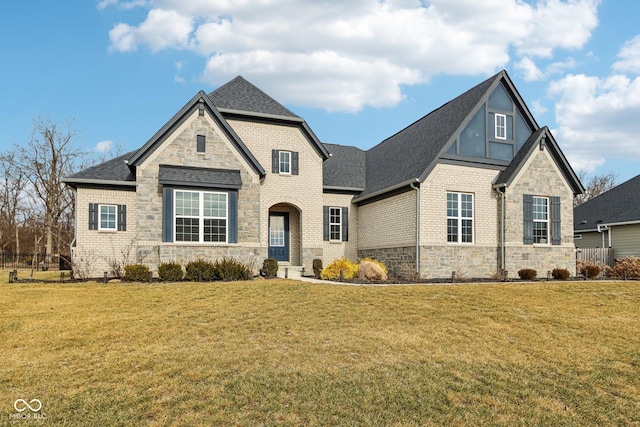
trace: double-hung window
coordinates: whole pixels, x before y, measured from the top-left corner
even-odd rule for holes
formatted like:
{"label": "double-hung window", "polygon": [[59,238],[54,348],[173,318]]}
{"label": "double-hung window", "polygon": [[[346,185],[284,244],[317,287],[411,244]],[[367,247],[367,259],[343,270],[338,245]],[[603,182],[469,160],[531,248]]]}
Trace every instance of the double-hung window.
{"label": "double-hung window", "polygon": [[538,244],[548,244],[549,220],[549,211],[548,198],[544,197],[539,197],[533,196],[533,243]]}
{"label": "double-hung window", "polygon": [[338,207],[330,207],[329,212],[329,241],[342,241],[342,208]]}
{"label": "double-hung window", "polygon": [[117,231],[117,218],[116,214],[117,210],[117,205],[99,205],[99,225],[98,229],[104,231]]}
{"label": "double-hung window", "polygon": [[175,190],[175,242],[227,242],[227,193]]}
{"label": "double-hung window", "polygon": [[280,174],[284,174],[286,175],[291,174],[291,152],[287,151],[279,151],[279,172]]}
{"label": "double-hung window", "polygon": [[502,114],[495,114],[495,138],[498,139],[506,139],[506,115]]}
{"label": "double-hung window", "polygon": [[447,193],[447,241],[451,243],[473,243],[473,195],[466,193]]}

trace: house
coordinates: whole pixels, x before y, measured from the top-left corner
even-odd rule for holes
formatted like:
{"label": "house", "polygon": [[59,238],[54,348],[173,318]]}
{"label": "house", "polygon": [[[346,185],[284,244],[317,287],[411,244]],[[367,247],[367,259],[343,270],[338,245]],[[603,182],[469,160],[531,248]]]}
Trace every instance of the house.
{"label": "house", "polygon": [[259,268],[266,257],[272,257],[292,270],[311,269],[313,259],[320,258],[325,265],[342,255],[355,260],[369,255],[385,262],[393,275],[427,278],[451,277],[452,272],[469,277],[487,277],[504,270],[514,277],[520,268],[532,268],[542,272],[558,267],[572,270],[576,264],[573,237],[573,197],[584,190],[548,128],[539,127],[505,70],[500,72],[366,151],[353,147],[322,143],[303,119],[239,76],[209,94],[200,91],[139,149],[67,177],[64,181],[76,190],[76,231],[73,252],[76,267],[95,277],[119,263],[144,262],[154,269],[160,262],[232,257]]}
{"label": "house", "polygon": [[612,248],[616,259],[631,256],[640,257],[640,175],[637,176],[574,208],[574,239],[577,249],[590,248]]}

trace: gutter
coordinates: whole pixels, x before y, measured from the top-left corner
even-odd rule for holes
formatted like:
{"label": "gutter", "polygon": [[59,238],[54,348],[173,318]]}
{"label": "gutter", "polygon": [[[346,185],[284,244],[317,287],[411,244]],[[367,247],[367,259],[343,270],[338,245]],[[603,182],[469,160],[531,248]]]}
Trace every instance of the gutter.
{"label": "gutter", "polygon": [[61,181],[66,184],[86,184],[103,185],[133,187],[137,186],[135,181],[129,181],[107,180],[101,180],[81,178],[66,178]]}
{"label": "gutter", "polygon": [[416,249],[415,247],[416,255],[416,272],[420,277],[420,188],[413,183],[409,184],[411,188],[416,191],[416,222],[415,226],[416,230]]}
{"label": "gutter", "polygon": [[361,197],[355,197],[354,202],[358,203],[374,197],[379,196],[392,191],[405,187],[409,186],[412,184],[419,184],[419,178],[414,178],[409,180],[408,180],[390,187],[387,187],[381,190],[379,190]]}
{"label": "gutter", "polygon": [[503,273],[505,270],[505,257],[506,253],[505,246],[505,203],[506,191],[507,185],[503,183],[493,187],[498,193],[501,199],[501,216],[500,245],[501,255],[500,268]]}

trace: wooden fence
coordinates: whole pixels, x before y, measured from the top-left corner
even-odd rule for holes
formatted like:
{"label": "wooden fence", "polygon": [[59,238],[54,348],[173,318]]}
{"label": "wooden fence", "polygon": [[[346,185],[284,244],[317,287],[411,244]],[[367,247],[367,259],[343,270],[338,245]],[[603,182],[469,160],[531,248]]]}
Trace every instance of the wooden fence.
{"label": "wooden fence", "polygon": [[612,248],[578,248],[577,250],[576,257],[577,261],[584,261],[598,263],[602,265],[607,265],[613,268],[615,264],[614,249]]}

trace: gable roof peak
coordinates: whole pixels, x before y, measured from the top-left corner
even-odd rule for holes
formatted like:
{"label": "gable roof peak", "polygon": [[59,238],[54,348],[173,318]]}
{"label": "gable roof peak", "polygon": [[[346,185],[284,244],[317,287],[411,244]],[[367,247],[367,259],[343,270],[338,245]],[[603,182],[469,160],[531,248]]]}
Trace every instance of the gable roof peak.
{"label": "gable roof peak", "polygon": [[302,119],[292,112],[259,88],[240,75],[211,92],[207,95],[213,104],[222,112],[227,112],[244,113],[250,115],[266,115],[292,119],[298,121]]}

